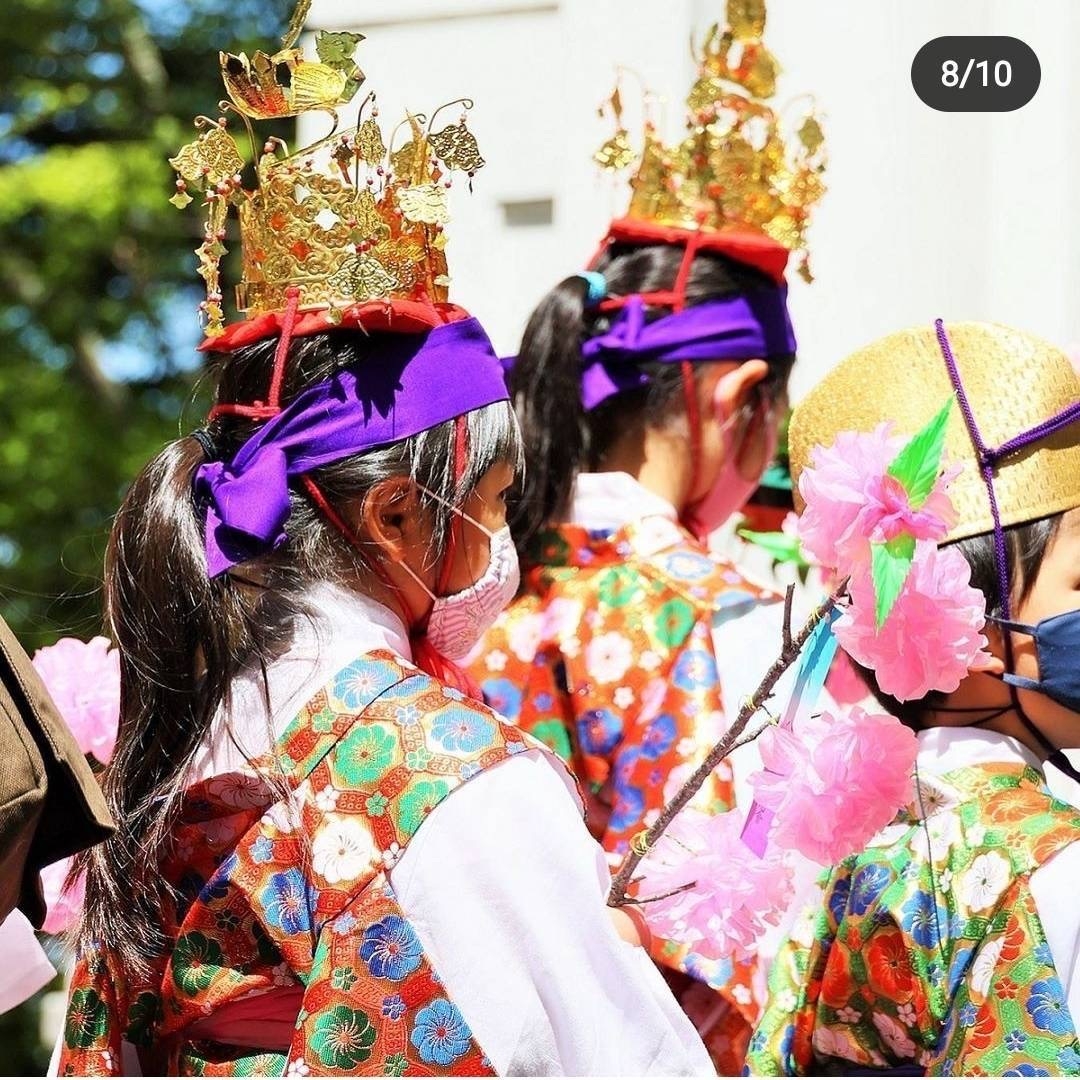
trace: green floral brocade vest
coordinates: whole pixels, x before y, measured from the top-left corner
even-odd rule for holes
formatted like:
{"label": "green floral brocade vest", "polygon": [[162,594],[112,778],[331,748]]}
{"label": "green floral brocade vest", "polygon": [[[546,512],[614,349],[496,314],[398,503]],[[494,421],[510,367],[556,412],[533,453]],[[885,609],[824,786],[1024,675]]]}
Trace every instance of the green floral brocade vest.
{"label": "green floral brocade vest", "polygon": [[[461,1013],[449,998],[392,891],[387,875],[430,812],[458,787],[490,766],[538,746],[492,712],[381,650],[365,655],[341,671],[297,716],[277,745],[277,766],[266,760],[257,771],[219,776],[195,785],[186,793],[182,817],[161,872],[181,896],[165,930],[169,946],[148,980],[130,980],[106,952],[88,950],[79,958],[70,994],[59,1072],[70,1075],[118,1075],[123,1039],[137,1047],[144,1072],[171,1075],[482,1075],[493,1071]],[[286,798],[266,777],[282,775],[292,795]]]}
{"label": "green floral brocade vest", "polygon": [[795,926],[772,968],[767,1010],[751,1042],[747,1071],[752,1075],[802,1075],[906,1069],[931,1075],[1080,1075],[1080,1043],[1030,889],[1031,873],[1080,836],[1080,811],[1052,799],[1039,772],[1023,765],[994,763],[962,768],[920,783],[916,802],[863,853],[838,865],[821,878],[824,894]]}

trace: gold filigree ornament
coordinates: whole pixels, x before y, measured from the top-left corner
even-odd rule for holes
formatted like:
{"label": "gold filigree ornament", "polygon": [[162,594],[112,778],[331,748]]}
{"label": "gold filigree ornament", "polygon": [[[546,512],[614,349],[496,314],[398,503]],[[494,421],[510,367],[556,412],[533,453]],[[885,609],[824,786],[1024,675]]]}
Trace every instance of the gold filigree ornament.
{"label": "gold filigree ornament", "polygon": [[812,101],[792,126],[784,124],[771,104],[781,66],[762,41],[766,20],[766,0],[727,0],[726,26],[713,25],[693,53],[698,70],[686,100],[685,132],[681,140],[668,144],[657,132],[646,103],[643,139],[635,150],[624,121],[622,96],[618,89],[601,108],[601,115],[613,118],[615,132],[594,155],[598,165],[614,173],[633,168],[628,221],[690,231],[749,231],[762,234],[801,256],[799,272],[810,280],[807,232],[812,210],[825,191],[823,176],[827,162],[823,130]]}
{"label": "gold filigree ornament", "polygon": [[[201,307],[208,337],[219,335],[225,326],[219,274],[230,208],[239,219],[243,273],[236,290],[237,308],[249,317],[284,310],[289,288],[298,288],[300,309],[324,309],[330,321],[340,321],[341,310],[355,303],[406,301],[429,305],[447,303],[449,278],[445,257],[448,189],[453,171],[472,177],[485,163],[464,116],[473,103],[465,98],[436,110],[430,123],[423,114],[409,113],[388,139],[380,122],[375,95],[370,92],[360,105],[354,129],[338,132],[339,110],[351,101],[365,78],[353,59],[362,34],[323,32],[315,36],[316,61],[308,60],[297,44],[311,0],[299,0],[278,53],[221,54],[221,71],[229,100],[221,102],[221,118],[197,117],[197,137],[169,160],[178,175],[172,203],[182,209],[200,192],[206,220],[197,271],[206,281],[207,297]],[[260,153],[252,122],[314,112],[328,112],[333,122],[329,135],[291,154],[280,138],[265,139]],[[440,110],[456,105],[464,107],[460,120],[433,131]],[[237,138],[228,130],[227,114],[239,115],[247,138]],[[404,145],[395,140],[401,130],[408,132]]]}

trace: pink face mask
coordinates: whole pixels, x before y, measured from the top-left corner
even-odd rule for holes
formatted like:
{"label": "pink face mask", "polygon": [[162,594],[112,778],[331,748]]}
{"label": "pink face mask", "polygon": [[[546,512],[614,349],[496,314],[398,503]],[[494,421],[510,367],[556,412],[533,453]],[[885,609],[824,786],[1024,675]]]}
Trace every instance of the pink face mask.
{"label": "pink face mask", "polygon": [[[743,414],[741,410],[723,419],[721,426],[724,458],[721,468],[709,492],[696,503],[686,508],[683,517],[684,524],[699,541],[703,542],[732,515],[743,508],[759,485],[761,475],[747,480],[740,471],[738,461],[742,440],[736,443],[734,427]],[[763,460],[766,464],[772,461],[776,451],[778,436],[772,421],[772,408],[764,414],[768,440]],[[714,411],[718,418],[723,416],[725,409],[721,392],[726,380],[738,374],[734,372],[718,381],[713,402]],[[743,441],[750,433],[744,427]]]}

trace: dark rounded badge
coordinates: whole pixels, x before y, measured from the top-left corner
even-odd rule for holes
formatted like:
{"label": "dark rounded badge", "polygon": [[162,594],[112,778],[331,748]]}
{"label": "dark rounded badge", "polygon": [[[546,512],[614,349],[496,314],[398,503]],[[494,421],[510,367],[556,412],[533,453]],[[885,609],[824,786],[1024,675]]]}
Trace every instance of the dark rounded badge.
{"label": "dark rounded badge", "polygon": [[1008,36],[944,36],[929,41],[918,51],[912,63],[911,78],[914,90],[925,104],[936,110],[948,112],[1007,112],[1021,108],[1033,98],[1041,82],[1041,66],[1035,53],[1024,41]]}

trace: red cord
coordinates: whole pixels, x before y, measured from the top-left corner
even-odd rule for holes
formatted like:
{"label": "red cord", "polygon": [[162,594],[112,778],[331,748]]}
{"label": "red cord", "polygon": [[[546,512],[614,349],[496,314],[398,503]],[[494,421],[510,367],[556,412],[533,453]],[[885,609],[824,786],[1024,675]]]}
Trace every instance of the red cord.
{"label": "red cord", "polygon": [[294,285],[288,287],[286,294],[287,298],[279,340],[275,351],[273,372],[269,392],[268,407],[280,410],[280,398],[284,377],[287,358],[292,339],[300,297],[300,288]]}
{"label": "red cord", "polygon": [[240,403],[226,403],[214,405],[209,411],[208,420],[224,415],[234,415],[254,420],[266,420],[274,418],[282,411],[280,401],[289,349],[291,344],[299,304],[300,292],[298,286],[289,286],[286,293],[287,299],[279,338],[275,353],[268,402],[264,403],[258,400],[248,404]]}

